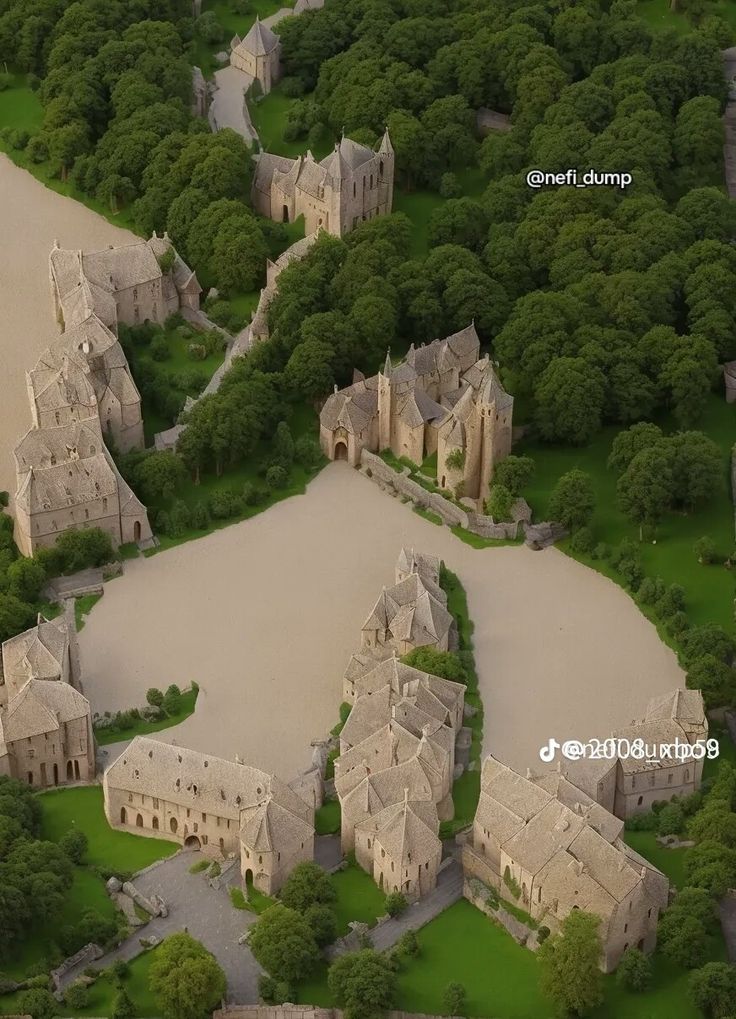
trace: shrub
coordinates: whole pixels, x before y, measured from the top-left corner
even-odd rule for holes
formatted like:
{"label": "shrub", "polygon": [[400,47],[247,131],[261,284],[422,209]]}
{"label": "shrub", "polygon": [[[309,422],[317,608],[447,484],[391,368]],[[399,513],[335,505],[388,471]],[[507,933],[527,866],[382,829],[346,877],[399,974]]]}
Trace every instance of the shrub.
{"label": "shrub", "polygon": [[133,1002],[125,989],[121,988],[115,996],[112,1007],[111,1014],[111,1019],[130,1019],[135,1013],[135,1008]]}
{"label": "shrub", "polygon": [[661,809],[657,816],[657,833],[663,836],[668,835],[676,835],[683,830],[685,822],[685,817],[683,809],[680,803],[676,801],[672,801]]}
{"label": "shrub", "polygon": [[191,515],[188,505],[181,500],[176,500],[169,513],[169,528],[168,533],[173,537],[181,537],[191,525]]}
{"label": "shrub", "polygon": [[305,83],[299,76],[288,76],[283,78],[280,84],[282,93],[289,98],[298,98],[305,94]]}
{"label": "shrub", "polygon": [[213,518],[218,519],[227,519],[237,515],[242,512],[243,504],[242,498],[237,492],[230,490],[224,490],[213,493],[209,500],[209,510]]}
{"label": "shrub", "polygon": [[168,715],[173,715],[178,713],[181,709],[181,692],[179,688],[176,684],[171,684],[167,689],[164,697],[163,708]]}
{"label": "shrub", "polygon": [[464,1016],[466,1013],[466,993],[465,988],[460,982],[451,982],[446,987],[443,993],[443,1004],[446,1014],[453,1016]]}
{"label": "shrub", "polygon": [[32,1019],[50,1019],[57,1014],[58,1010],[57,1002],[49,991],[39,988],[23,991],[19,998],[19,1010],[22,1014],[32,1016]]}
{"label": "shrub", "polygon": [[152,358],[156,361],[164,361],[170,358],[171,354],[166,336],[161,332],[154,337],[150,344],[149,350]]}
{"label": "shrub", "polygon": [[21,151],[26,148],[30,140],[30,133],[21,129],[16,129],[10,133],[10,143],[15,150]]}
{"label": "shrub", "polygon": [[318,442],[314,440],[311,436],[304,435],[295,440],[294,451],[295,460],[306,468],[310,469],[318,465],[322,457],[321,449]]}
{"label": "shrub", "polygon": [[592,532],[588,526],[583,526],[574,533],[570,541],[570,547],[572,551],[580,555],[589,555],[593,552],[595,545],[594,538]]}
{"label": "shrub", "polygon": [[74,863],[79,864],[83,861],[88,845],[88,839],[84,832],[78,829],[71,829],[64,834],[59,841],[60,847]]}
{"label": "shrub", "polygon": [[706,565],[712,564],[716,559],[716,548],[714,540],[708,536],[703,536],[696,541],[694,545],[693,550],[699,563]]}
{"label": "shrub", "polygon": [[122,959],[117,959],[111,964],[110,969],[111,973],[115,981],[119,983],[125,979],[130,974],[130,967],[128,962]]}
{"label": "shrub", "polygon": [[263,500],[264,496],[263,491],[251,482],[246,482],[243,487],[242,492],[242,498],[245,506],[253,506],[257,505]]}
{"label": "shrub", "polygon": [[294,997],[293,992],[287,983],[277,980],[266,974],[262,974],[259,979],[259,995],[265,1004],[272,1005],[284,1004],[284,1002],[293,1001]]}
{"label": "shrub", "polygon": [[406,910],[408,904],[404,895],[399,892],[393,892],[386,896],[385,903],[385,908],[388,915],[392,917],[396,917]]}
{"label": "shrub", "polygon": [[78,981],[69,986],[66,990],[64,997],[66,1006],[71,1009],[76,1010],[85,1008],[89,1002],[89,992],[87,986]]}
{"label": "shrub", "polygon": [[683,588],[677,584],[671,584],[665,590],[663,594],[655,604],[655,612],[660,619],[666,619],[678,612],[684,611],[685,607],[685,593]]}
{"label": "shrub", "polygon": [[160,708],[163,706],[164,696],[163,692],[157,688],[149,688],[146,694],[146,699],[148,704],[154,707]]}
{"label": "shrub", "polygon": [[210,526],[211,520],[210,513],[206,503],[201,501],[192,507],[190,518],[190,523],[192,527],[198,530],[205,530]]}
{"label": "shrub", "polygon": [[604,561],[608,560],[611,554],[610,546],[606,542],[601,542],[596,545],[591,557],[596,560]]}
{"label": "shrub", "polygon": [[274,491],[285,487],[288,482],[288,471],[282,466],[274,464],[273,466],[269,467],[266,473],[266,481],[270,489]]}
{"label": "shrub", "polygon": [[276,459],[285,466],[289,466],[293,462],[295,451],[294,442],[288,425],[285,421],[281,421],[277,426],[273,441],[273,448]]}
{"label": "shrub", "polygon": [[48,146],[45,140],[42,136],[38,135],[30,139],[26,151],[31,161],[37,164],[44,162],[48,159]]}
{"label": "shrub", "polygon": [[450,171],[442,175],[440,183],[439,192],[442,197],[447,198],[456,198],[460,196],[462,192],[462,188],[456,175]]}
{"label": "shrub", "polygon": [[645,991],[651,980],[651,963],[647,955],[638,949],[631,947],[624,952],[616,972],[616,981],[631,991]]}
{"label": "shrub", "polygon": [[408,929],[399,939],[396,946],[399,952],[410,957],[417,957],[420,953],[420,947],[415,929]]}
{"label": "shrub", "polygon": [[194,361],[203,361],[207,356],[207,348],[202,344],[189,343],[187,347],[187,354],[190,359]]}
{"label": "shrub", "polygon": [[488,889],[488,893],[486,898],[486,902],[489,907],[496,910],[500,904],[500,896],[498,890],[492,887]]}

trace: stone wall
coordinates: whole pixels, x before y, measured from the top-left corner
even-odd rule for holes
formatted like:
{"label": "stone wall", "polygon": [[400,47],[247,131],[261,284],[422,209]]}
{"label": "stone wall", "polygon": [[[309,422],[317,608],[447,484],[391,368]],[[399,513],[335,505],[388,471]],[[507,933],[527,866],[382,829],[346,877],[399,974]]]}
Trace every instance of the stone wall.
{"label": "stone wall", "polygon": [[459,526],[482,537],[509,540],[516,538],[523,523],[519,521],[512,523],[495,523],[491,517],[465,510],[438,493],[428,491],[410,477],[408,467],[401,472],[396,471],[379,456],[364,449],[361,453],[361,471],[381,487],[409,500],[414,505],[434,513],[448,526]]}

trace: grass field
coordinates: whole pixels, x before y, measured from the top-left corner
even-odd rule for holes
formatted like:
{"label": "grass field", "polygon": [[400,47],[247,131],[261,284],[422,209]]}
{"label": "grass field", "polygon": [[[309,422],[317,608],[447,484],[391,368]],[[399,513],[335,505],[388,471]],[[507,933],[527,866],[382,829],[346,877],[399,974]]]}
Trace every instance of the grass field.
{"label": "grass field", "polygon": [[[639,0],[638,7],[640,16],[652,29],[673,29],[681,35],[693,30],[694,26],[684,14],[672,10],[670,0]],[[736,39],[736,4],[731,0],[713,0],[709,5],[709,12],[716,15],[724,20],[732,26]]]}
{"label": "grass field", "polygon": [[42,838],[56,842],[70,829],[77,828],[85,833],[89,842],[86,860],[87,864],[106,870],[129,874],[134,873],[155,862],[171,855],[177,851],[178,845],[164,840],[147,838],[111,829],[104,814],[102,787],[95,785],[54,790],[41,794],[40,801],[43,809],[42,828]]}
{"label": "grass field", "polygon": [[316,834],[320,835],[335,834],[339,832],[341,827],[341,810],[339,800],[327,800],[315,813],[315,820]]}
{"label": "grass field", "polygon": [[101,594],[90,594],[75,598],[75,624],[77,632],[81,631],[85,624],[85,618],[102,596]]}
{"label": "grass field", "polygon": [[[266,151],[279,155],[293,158],[306,153],[309,146],[308,139],[304,137],[288,142],[284,136],[289,112],[296,100],[285,95],[278,84],[266,95],[256,100],[249,98],[248,105],[252,122],[258,134],[261,148]],[[332,148],[334,142],[326,135],[321,144],[312,149],[313,156],[318,160],[325,157]]]}
{"label": "grass field", "polygon": [[[707,534],[715,541],[719,554],[725,557],[734,549],[733,508],[729,494],[728,475],[731,447],[736,436],[736,408],[726,404],[722,396],[712,395],[699,428],[717,442],[723,453],[723,488],[711,504],[691,515],[670,514],[658,527],[656,544],[646,543],[641,544],[642,561],[647,576],[660,577],[668,584],[679,583],[686,591],[686,612],[692,624],[717,623],[730,631],[734,629],[733,601],[736,591],[732,573],[719,565],[703,566],[699,564],[693,551],[695,540]],[[617,474],[607,468],[606,463],[617,428],[606,428],[585,448],[569,448],[530,443],[520,444],[515,452],[533,457],[536,464],[534,477],[524,494],[533,509],[535,521],[548,519],[547,510],[550,493],[560,476],[577,466],[592,475],[596,496],[596,507],[591,526],[596,540],[615,546],[624,538],[638,540],[638,528],[626,518],[618,508],[616,497]],[[616,573],[604,563],[577,556],[580,560],[620,582]],[[568,542],[560,546],[571,555]]]}
{"label": "grass field", "polygon": [[359,921],[373,926],[378,916],[385,914],[385,894],[380,891],[372,878],[356,864],[351,863],[343,870],[336,872],[331,879],[337,893],[335,908],[337,923],[337,936],[341,937],[348,933],[350,921]]}
{"label": "grass field", "polygon": [[95,739],[100,746],[116,743],[126,740],[130,740],[139,735],[149,735],[178,725],[194,713],[199,688],[194,689],[190,688],[182,692],[180,710],[155,721],[139,720],[132,726],[122,729],[103,729],[95,730]]}

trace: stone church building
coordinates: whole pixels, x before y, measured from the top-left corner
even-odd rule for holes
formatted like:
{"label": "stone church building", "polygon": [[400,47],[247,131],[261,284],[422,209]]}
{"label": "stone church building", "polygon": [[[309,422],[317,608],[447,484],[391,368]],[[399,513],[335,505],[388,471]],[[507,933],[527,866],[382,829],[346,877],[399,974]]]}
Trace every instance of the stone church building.
{"label": "stone church building", "polygon": [[269,93],[273,85],[279,81],[281,76],[280,59],[280,42],[278,37],[271,29],[261,22],[258,14],[254,23],[245,37],[234,36],[231,42],[230,64],[258,81],[264,94]]}
{"label": "stone church building", "polygon": [[439,487],[478,500],[486,497],[495,464],[511,452],[512,434],[513,398],[505,392],[488,357],[480,358],[480,342],[473,323],[456,334],[417,348],[412,344],[405,360],[394,367],[388,354],[382,372],[367,379],[358,372],[353,384],[329,396],[320,413],[320,440],[322,450],[329,459],[346,459],[351,466],[359,466],[362,449],[372,452],[391,450],[396,457],[406,457],[417,465],[434,453],[437,457],[436,480]]}
{"label": "stone church building", "polygon": [[303,214],[307,236],[321,229],[340,238],[362,222],[392,212],[394,169],[394,151],[387,130],[377,149],[372,149],[343,136],[329,155],[318,163],[310,152],[295,159],[263,153],[257,159],[252,190],[253,206],[258,213],[279,222],[292,222]]}
{"label": "stone church building", "polygon": [[219,861],[238,855],[244,887],[251,885],[264,894],[275,895],[296,864],[314,859],[314,808],[283,781],[258,769],[138,735],[107,769],[103,777],[105,815],[112,828],[167,839]]}

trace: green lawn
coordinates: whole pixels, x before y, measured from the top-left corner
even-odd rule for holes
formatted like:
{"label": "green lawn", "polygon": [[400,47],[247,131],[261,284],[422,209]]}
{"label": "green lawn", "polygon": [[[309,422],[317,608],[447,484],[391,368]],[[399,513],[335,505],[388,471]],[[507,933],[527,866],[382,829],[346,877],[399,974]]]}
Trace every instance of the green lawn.
{"label": "green lawn", "polygon": [[[638,8],[640,16],[652,29],[673,29],[681,35],[694,30],[694,26],[684,14],[671,10],[670,0],[639,0]],[[728,22],[733,28],[736,37],[736,4],[731,0],[711,0],[708,13],[713,13]]]}
{"label": "green lawn", "polygon": [[32,134],[40,129],[43,118],[43,110],[37,93],[26,85],[25,75],[15,74],[10,87],[0,92],[0,127],[5,127],[24,130]]}
{"label": "green lawn", "polygon": [[100,729],[95,731],[95,737],[98,745],[102,746],[132,739],[139,735],[147,735],[161,731],[177,725],[194,713],[199,688],[194,689],[190,688],[182,693],[180,710],[155,721],[139,720],[132,726],[122,729]]}
{"label": "green lawn", "polygon": [[[723,453],[723,489],[710,505],[689,516],[672,514],[658,527],[656,544],[644,543],[641,547],[643,565],[647,575],[662,577],[667,584],[678,583],[686,590],[686,612],[693,624],[717,623],[730,631],[734,628],[733,602],[735,590],[733,575],[720,565],[701,566],[692,551],[695,541],[703,535],[710,535],[724,558],[734,547],[733,508],[729,492],[728,475],[731,447],[736,436],[736,407],[726,404],[722,396],[712,395],[699,428],[719,444]],[[576,466],[592,475],[596,496],[596,506],[592,526],[596,540],[615,546],[624,538],[638,540],[638,528],[627,520],[618,508],[616,498],[617,474],[605,466],[617,428],[606,428],[585,448],[569,448],[522,442],[515,452],[532,456],[537,464],[534,477],[524,494],[533,509],[535,520],[548,519],[547,509],[550,493],[560,476]],[[606,564],[575,556],[617,581],[618,577]],[[565,542],[560,547],[570,554],[569,543]]]}
{"label": "green lawn", "polygon": [[316,835],[322,835],[335,834],[340,832],[341,826],[341,810],[339,800],[327,800],[315,813],[315,819]]}
{"label": "green lawn", "polygon": [[77,632],[81,631],[85,624],[85,618],[91,611],[95,604],[99,601],[102,596],[101,594],[90,594],[75,598],[75,623]]}
{"label": "green lawn", "polygon": [[40,795],[40,801],[43,809],[42,828],[42,838],[56,842],[71,828],[78,828],[86,834],[89,844],[87,855],[87,864],[106,870],[128,874],[135,873],[156,861],[172,855],[179,848],[176,844],[163,840],[141,837],[130,833],[113,830],[108,824],[104,813],[102,786],[75,787],[49,791]]}
{"label": "green lawn", "polygon": [[[395,186],[393,200],[393,211],[405,213],[413,223],[414,229],[412,237],[412,254],[417,257],[425,255],[429,249],[429,224],[432,213],[447,201],[439,193],[425,189],[406,192]],[[469,168],[457,174],[462,190],[462,197],[477,197],[484,191],[487,182],[478,168]]]}
{"label": "green lawn", "polygon": [[333,874],[331,879],[337,893],[335,908],[337,921],[337,933],[339,938],[348,933],[350,921],[357,921],[373,925],[378,917],[385,914],[385,894],[380,891],[370,875],[356,864],[350,863],[346,868]]}
{"label": "green lawn", "polygon": [[[249,98],[248,105],[252,122],[258,134],[261,147],[264,151],[291,158],[295,158],[306,153],[310,146],[306,136],[290,141],[286,140],[284,136],[289,112],[297,100],[286,96],[278,84],[268,94],[257,99]],[[318,160],[324,158],[331,150],[334,144],[327,134],[320,144],[312,149],[313,156]]]}

